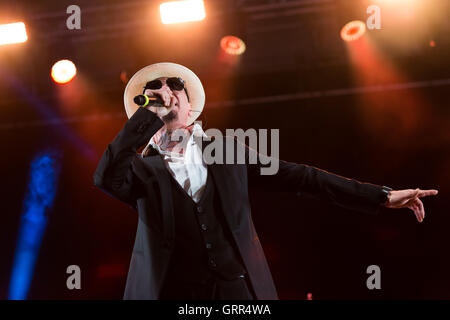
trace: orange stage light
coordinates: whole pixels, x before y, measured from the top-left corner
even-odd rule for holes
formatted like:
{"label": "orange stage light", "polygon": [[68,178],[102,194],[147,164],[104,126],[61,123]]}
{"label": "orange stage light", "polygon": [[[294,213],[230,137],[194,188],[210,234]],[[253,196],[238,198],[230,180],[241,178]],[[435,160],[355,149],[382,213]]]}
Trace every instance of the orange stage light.
{"label": "orange stage light", "polygon": [[221,39],[220,44],[221,48],[228,54],[233,55],[240,55],[245,52],[246,48],[244,41],[237,37],[233,36],[226,36]]}
{"label": "orange stage light", "polygon": [[52,67],[51,72],[51,76],[54,81],[59,84],[65,84],[69,82],[75,77],[77,70],[75,64],[71,61],[66,59],[56,62]]}
{"label": "orange stage light", "polygon": [[365,34],[366,30],[366,26],[364,22],[357,20],[347,23],[341,30],[341,37],[344,41],[351,42],[349,41],[354,41],[360,38]]}

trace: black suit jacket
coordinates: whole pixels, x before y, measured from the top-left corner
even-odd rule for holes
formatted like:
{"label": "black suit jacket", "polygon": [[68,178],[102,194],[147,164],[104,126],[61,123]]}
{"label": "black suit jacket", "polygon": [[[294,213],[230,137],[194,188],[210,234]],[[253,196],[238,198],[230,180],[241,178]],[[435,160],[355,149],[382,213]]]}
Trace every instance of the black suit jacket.
{"label": "black suit jacket", "polygon": [[[137,153],[137,149],[148,142],[151,137],[163,126],[163,122],[152,112],[140,107],[108,146],[99,163],[94,175],[94,184],[105,192],[129,205],[137,211],[139,216],[136,237],[128,273],[124,299],[158,299],[161,288],[174,245],[174,216],[169,172],[160,156],[156,153],[143,157]],[[280,161],[278,173],[274,175],[260,175],[261,164],[212,164],[208,166],[215,179],[228,226],[246,267],[251,284],[258,299],[277,299],[277,294],[267,262],[252,220],[248,192],[248,187],[256,187],[274,191],[305,192],[345,208],[363,212],[376,213],[383,198],[381,186],[360,182],[330,173],[311,166]],[[247,157],[253,150],[245,147]]]}

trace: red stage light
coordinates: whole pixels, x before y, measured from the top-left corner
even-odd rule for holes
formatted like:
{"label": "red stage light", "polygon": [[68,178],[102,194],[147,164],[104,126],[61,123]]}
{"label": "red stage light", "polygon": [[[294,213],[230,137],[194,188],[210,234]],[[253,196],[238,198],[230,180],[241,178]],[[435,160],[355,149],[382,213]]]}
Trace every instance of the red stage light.
{"label": "red stage light", "polygon": [[55,63],[52,67],[51,72],[51,76],[54,81],[59,84],[65,84],[71,81],[75,76],[77,71],[75,65],[72,61],[68,60],[64,59],[66,60],[61,60]]}
{"label": "red stage light", "polygon": [[341,37],[344,41],[351,42],[349,41],[354,41],[360,38],[364,35],[366,31],[366,27],[364,22],[357,20],[347,23],[341,30]]}
{"label": "red stage light", "polygon": [[231,55],[239,55],[243,53],[246,49],[246,45],[245,44],[240,38],[233,36],[226,36],[221,39],[220,44],[221,48],[227,53]]}

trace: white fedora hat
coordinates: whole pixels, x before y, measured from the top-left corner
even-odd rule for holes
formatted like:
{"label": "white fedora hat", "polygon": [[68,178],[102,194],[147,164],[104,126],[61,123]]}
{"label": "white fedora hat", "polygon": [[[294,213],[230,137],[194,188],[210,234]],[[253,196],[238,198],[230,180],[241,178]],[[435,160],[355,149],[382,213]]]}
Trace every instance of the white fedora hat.
{"label": "white fedora hat", "polygon": [[185,87],[189,96],[189,101],[191,105],[192,113],[188,120],[187,126],[188,125],[192,124],[202,111],[205,103],[205,93],[201,82],[194,72],[187,68],[179,64],[167,62],[162,62],[149,65],[136,72],[127,84],[124,93],[124,100],[125,110],[129,119],[139,107],[133,100],[135,96],[139,95],[143,93],[143,89],[147,82],[162,77],[179,77],[183,79],[185,83]]}

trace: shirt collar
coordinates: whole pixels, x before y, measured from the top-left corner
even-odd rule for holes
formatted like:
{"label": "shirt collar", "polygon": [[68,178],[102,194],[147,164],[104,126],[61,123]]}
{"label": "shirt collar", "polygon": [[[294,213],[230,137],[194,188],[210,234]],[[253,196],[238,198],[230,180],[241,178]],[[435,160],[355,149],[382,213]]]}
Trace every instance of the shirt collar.
{"label": "shirt collar", "polygon": [[[196,143],[196,139],[193,139],[194,136],[199,137],[207,137],[206,133],[203,130],[200,124],[196,122],[195,122],[192,129],[192,133],[187,141],[187,144],[185,152],[186,152],[187,148]],[[158,153],[163,154],[171,154],[171,152],[165,151],[160,149],[159,147],[154,141],[153,137],[152,137],[147,145],[144,149],[142,153],[143,156],[149,148],[152,147],[158,151]]]}

